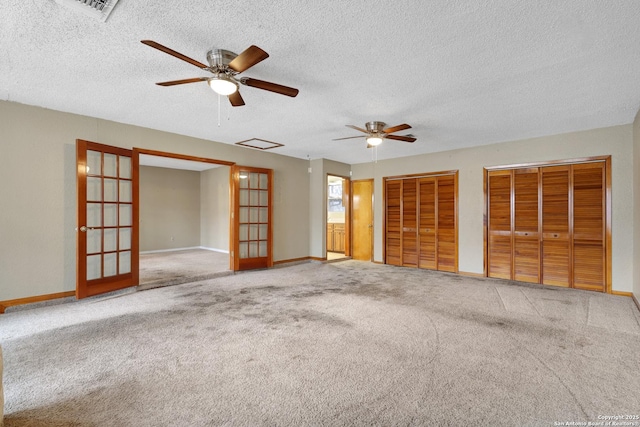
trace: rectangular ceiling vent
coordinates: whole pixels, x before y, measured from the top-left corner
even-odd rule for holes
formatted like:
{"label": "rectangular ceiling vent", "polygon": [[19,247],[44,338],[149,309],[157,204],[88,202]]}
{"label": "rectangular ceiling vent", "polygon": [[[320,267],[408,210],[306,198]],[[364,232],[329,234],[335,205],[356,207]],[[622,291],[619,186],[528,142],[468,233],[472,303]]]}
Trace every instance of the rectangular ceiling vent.
{"label": "rectangular ceiling vent", "polygon": [[114,8],[118,1],[119,0],[54,0],[59,4],[80,12],[105,22]]}

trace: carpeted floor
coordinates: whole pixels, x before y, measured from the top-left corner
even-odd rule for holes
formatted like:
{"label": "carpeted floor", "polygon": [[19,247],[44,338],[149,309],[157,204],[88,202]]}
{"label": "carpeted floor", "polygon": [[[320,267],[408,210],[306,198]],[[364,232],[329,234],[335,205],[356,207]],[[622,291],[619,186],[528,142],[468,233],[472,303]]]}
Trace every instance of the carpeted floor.
{"label": "carpeted floor", "polygon": [[630,298],[387,266],[353,261],[334,263],[312,263],[216,278],[204,281],[9,313],[0,317],[0,342],[4,350],[5,426],[301,426],[407,426],[552,426],[570,422],[598,422],[602,416],[640,414],[640,314]]}
{"label": "carpeted floor", "polygon": [[160,286],[167,286],[214,278],[233,274],[230,268],[229,254],[202,249],[192,249],[188,250],[147,253],[140,254],[139,265],[139,282],[142,290]]}

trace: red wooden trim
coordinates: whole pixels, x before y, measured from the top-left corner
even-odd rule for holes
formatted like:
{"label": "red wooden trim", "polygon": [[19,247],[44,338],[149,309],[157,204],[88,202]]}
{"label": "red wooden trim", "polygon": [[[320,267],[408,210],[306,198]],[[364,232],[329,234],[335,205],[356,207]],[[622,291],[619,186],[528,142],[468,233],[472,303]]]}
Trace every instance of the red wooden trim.
{"label": "red wooden trim", "polygon": [[134,149],[131,156],[132,166],[132,225],[131,248],[131,263],[132,285],[139,286],[139,230],[140,226],[139,217],[139,210],[140,206],[139,199],[139,153]]}
{"label": "red wooden trim", "polygon": [[[382,259],[381,264],[387,264],[386,257],[387,233],[387,210],[388,206],[386,197],[387,179],[386,177],[382,177],[382,197],[381,201],[382,205],[382,224],[383,228],[382,232]],[[372,259],[374,263],[376,263],[375,258],[372,252]],[[372,195],[373,193],[373,187],[372,189]]]}
{"label": "red wooden trim", "polygon": [[611,292],[612,295],[628,297],[632,297],[633,298],[634,296],[632,292],[620,291],[615,291],[615,290]]}
{"label": "red wooden trim", "polygon": [[454,222],[454,229],[455,249],[454,270],[457,274],[459,271],[459,183],[459,172],[457,169],[454,174]]}
{"label": "red wooden trim", "polygon": [[483,276],[488,278],[488,204],[488,170],[485,166],[483,169],[483,192],[484,196],[483,217]]}
{"label": "red wooden trim", "polygon": [[486,273],[475,273],[462,271],[458,271],[457,274],[462,275],[460,276],[475,277],[479,278],[486,277],[485,274]]}
{"label": "red wooden trim", "polygon": [[[328,211],[328,207],[327,202],[328,198],[328,194],[326,194],[328,179],[329,176],[340,178],[347,182],[343,182],[343,203],[345,206],[345,239],[344,244],[345,252],[344,250],[345,256],[351,256],[351,245],[352,241],[351,230],[351,181],[350,177],[330,173],[326,173],[325,186],[325,212]],[[325,236],[327,232],[327,223],[325,220],[324,229]],[[327,252],[325,244],[325,253]]]}
{"label": "red wooden trim", "polygon": [[86,224],[86,195],[87,191],[86,184],[86,172],[87,160],[86,155],[89,142],[82,140],[76,140],[76,182],[77,200],[76,204],[77,209],[76,216],[76,293],[75,291],[76,299],[80,297],[78,294],[80,286],[86,279],[86,264],[85,260],[81,260],[81,254],[86,254],[86,239],[78,228],[82,224]]}
{"label": "red wooden trim", "polygon": [[574,164],[592,162],[605,161],[611,158],[610,154],[603,156],[595,156],[582,158],[559,160],[536,162],[515,164],[494,166],[488,166],[483,169],[490,170],[513,169],[517,169],[535,167],[542,167],[559,165]]}
{"label": "red wooden trim", "polygon": [[605,251],[606,261],[605,266],[606,270],[605,283],[605,292],[610,293],[612,292],[612,196],[611,198],[612,190],[612,183],[611,156],[607,156],[605,160],[605,203],[606,207],[605,222],[606,222],[605,229]]}
{"label": "red wooden trim", "polygon": [[22,298],[10,300],[0,301],[0,314],[4,313],[6,309],[10,307],[15,306],[34,303],[75,296],[75,291],[67,291],[64,292],[42,295]]}
{"label": "red wooden trim", "polygon": [[410,178],[434,177],[444,175],[451,175],[456,174],[459,170],[450,170],[448,171],[443,171],[423,173],[412,174],[393,176],[385,177],[382,179],[389,180],[400,180]]}
{"label": "red wooden trim", "polygon": [[141,154],[178,159],[192,161],[230,166],[235,165],[235,162],[207,158],[187,155],[174,153],[165,152],[134,147],[133,150]]}
{"label": "red wooden trim", "polygon": [[239,214],[239,210],[236,205],[236,189],[239,184],[236,182],[238,178],[238,170],[235,166],[231,166],[229,171],[230,175],[229,182],[230,206],[230,211],[229,219],[230,217],[229,230],[229,252],[230,256],[229,261],[230,262],[229,269],[236,272],[238,269],[236,265],[237,236],[239,230],[236,226],[236,220]]}

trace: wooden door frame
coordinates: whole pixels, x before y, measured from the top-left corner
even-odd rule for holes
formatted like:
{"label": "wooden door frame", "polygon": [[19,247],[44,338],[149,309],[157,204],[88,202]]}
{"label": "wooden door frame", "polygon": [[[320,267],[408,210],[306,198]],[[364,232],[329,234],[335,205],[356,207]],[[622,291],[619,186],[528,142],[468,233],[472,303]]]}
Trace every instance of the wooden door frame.
{"label": "wooden door frame", "polygon": [[[370,231],[371,237],[370,258],[370,262],[374,262],[374,231],[375,227],[374,212],[375,202],[374,185],[374,181],[373,177],[368,179],[350,180],[351,185],[350,194],[350,204],[351,214],[352,214],[353,204],[353,198],[355,194],[354,189],[354,183],[361,182],[371,182],[371,187],[371,226]],[[353,215],[349,215],[351,219],[350,230],[353,230],[352,223],[353,219]],[[351,239],[353,242],[353,235]]]}
{"label": "wooden door frame", "polygon": [[[612,191],[612,182],[611,155],[606,155],[602,156],[598,156],[541,162],[521,163],[517,164],[493,166],[483,168],[483,181],[484,203],[483,219],[484,241],[483,247],[484,257],[483,276],[488,278],[488,202],[488,175],[490,171],[519,169],[526,168],[537,168],[589,163],[604,162],[605,188],[605,268],[605,293],[612,293],[612,199],[611,195]],[[572,217],[572,213],[573,206],[570,206]]]}
{"label": "wooden door frame", "polygon": [[[352,243],[351,226],[350,222],[351,220],[351,178],[346,176],[330,173],[326,173],[325,179],[324,192],[325,196],[324,198],[325,214],[328,215],[328,177],[330,176],[340,178],[347,181],[347,185],[343,185],[343,203],[347,202],[345,208],[345,257],[351,256],[351,241]],[[325,237],[327,233],[327,226],[328,222],[325,218],[323,230]],[[327,255],[327,245],[325,241],[324,259],[326,259]],[[345,196],[345,190],[347,194]]]}
{"label": "wooden door frame", "polygon": [[[133,210],[134,214],[133,220],[139,225],[139,190],[138,186],[139,180],[139,157],[141,154],[174,159],[214,164],[222,166],[229,166],[231,170],[235,162],[221,160],[175,153],[133,147],[132,161],[135,166],[133,170],[134,182],[133,199],[134,197],[134,206]],[[232,217],[231,213],[233,208],[233,201],[232,194],[233,182],[229,181],[229,194],[230,218]],[[233,228],[233,222],[231,222],[229,232],[229,242],[231,243],[234,233]],[[135,274],[136,276],[136,284],[138,284],[139,267],[137,266]],[[233,261],[232,254],[230,251],[230,263],[233,267]],[[139,248],[139,234],[136,238],[136,244]]]}

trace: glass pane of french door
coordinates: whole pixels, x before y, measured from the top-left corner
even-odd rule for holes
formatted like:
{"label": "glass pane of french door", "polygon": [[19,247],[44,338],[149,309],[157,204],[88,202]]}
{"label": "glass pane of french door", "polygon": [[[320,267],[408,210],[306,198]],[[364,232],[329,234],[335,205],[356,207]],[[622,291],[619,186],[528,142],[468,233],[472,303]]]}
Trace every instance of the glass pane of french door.
{"label": "glass pane of french door", "polygon": [[87,220],[86,231],[87,263],[87,271],[86,280],[92,280],[129,273],[131,269],[130,259],[131,255],[132,180],[131,161],[130,157],[91,150],[87,150],[87,165],[86,169],[87,183],[86,203]]}

